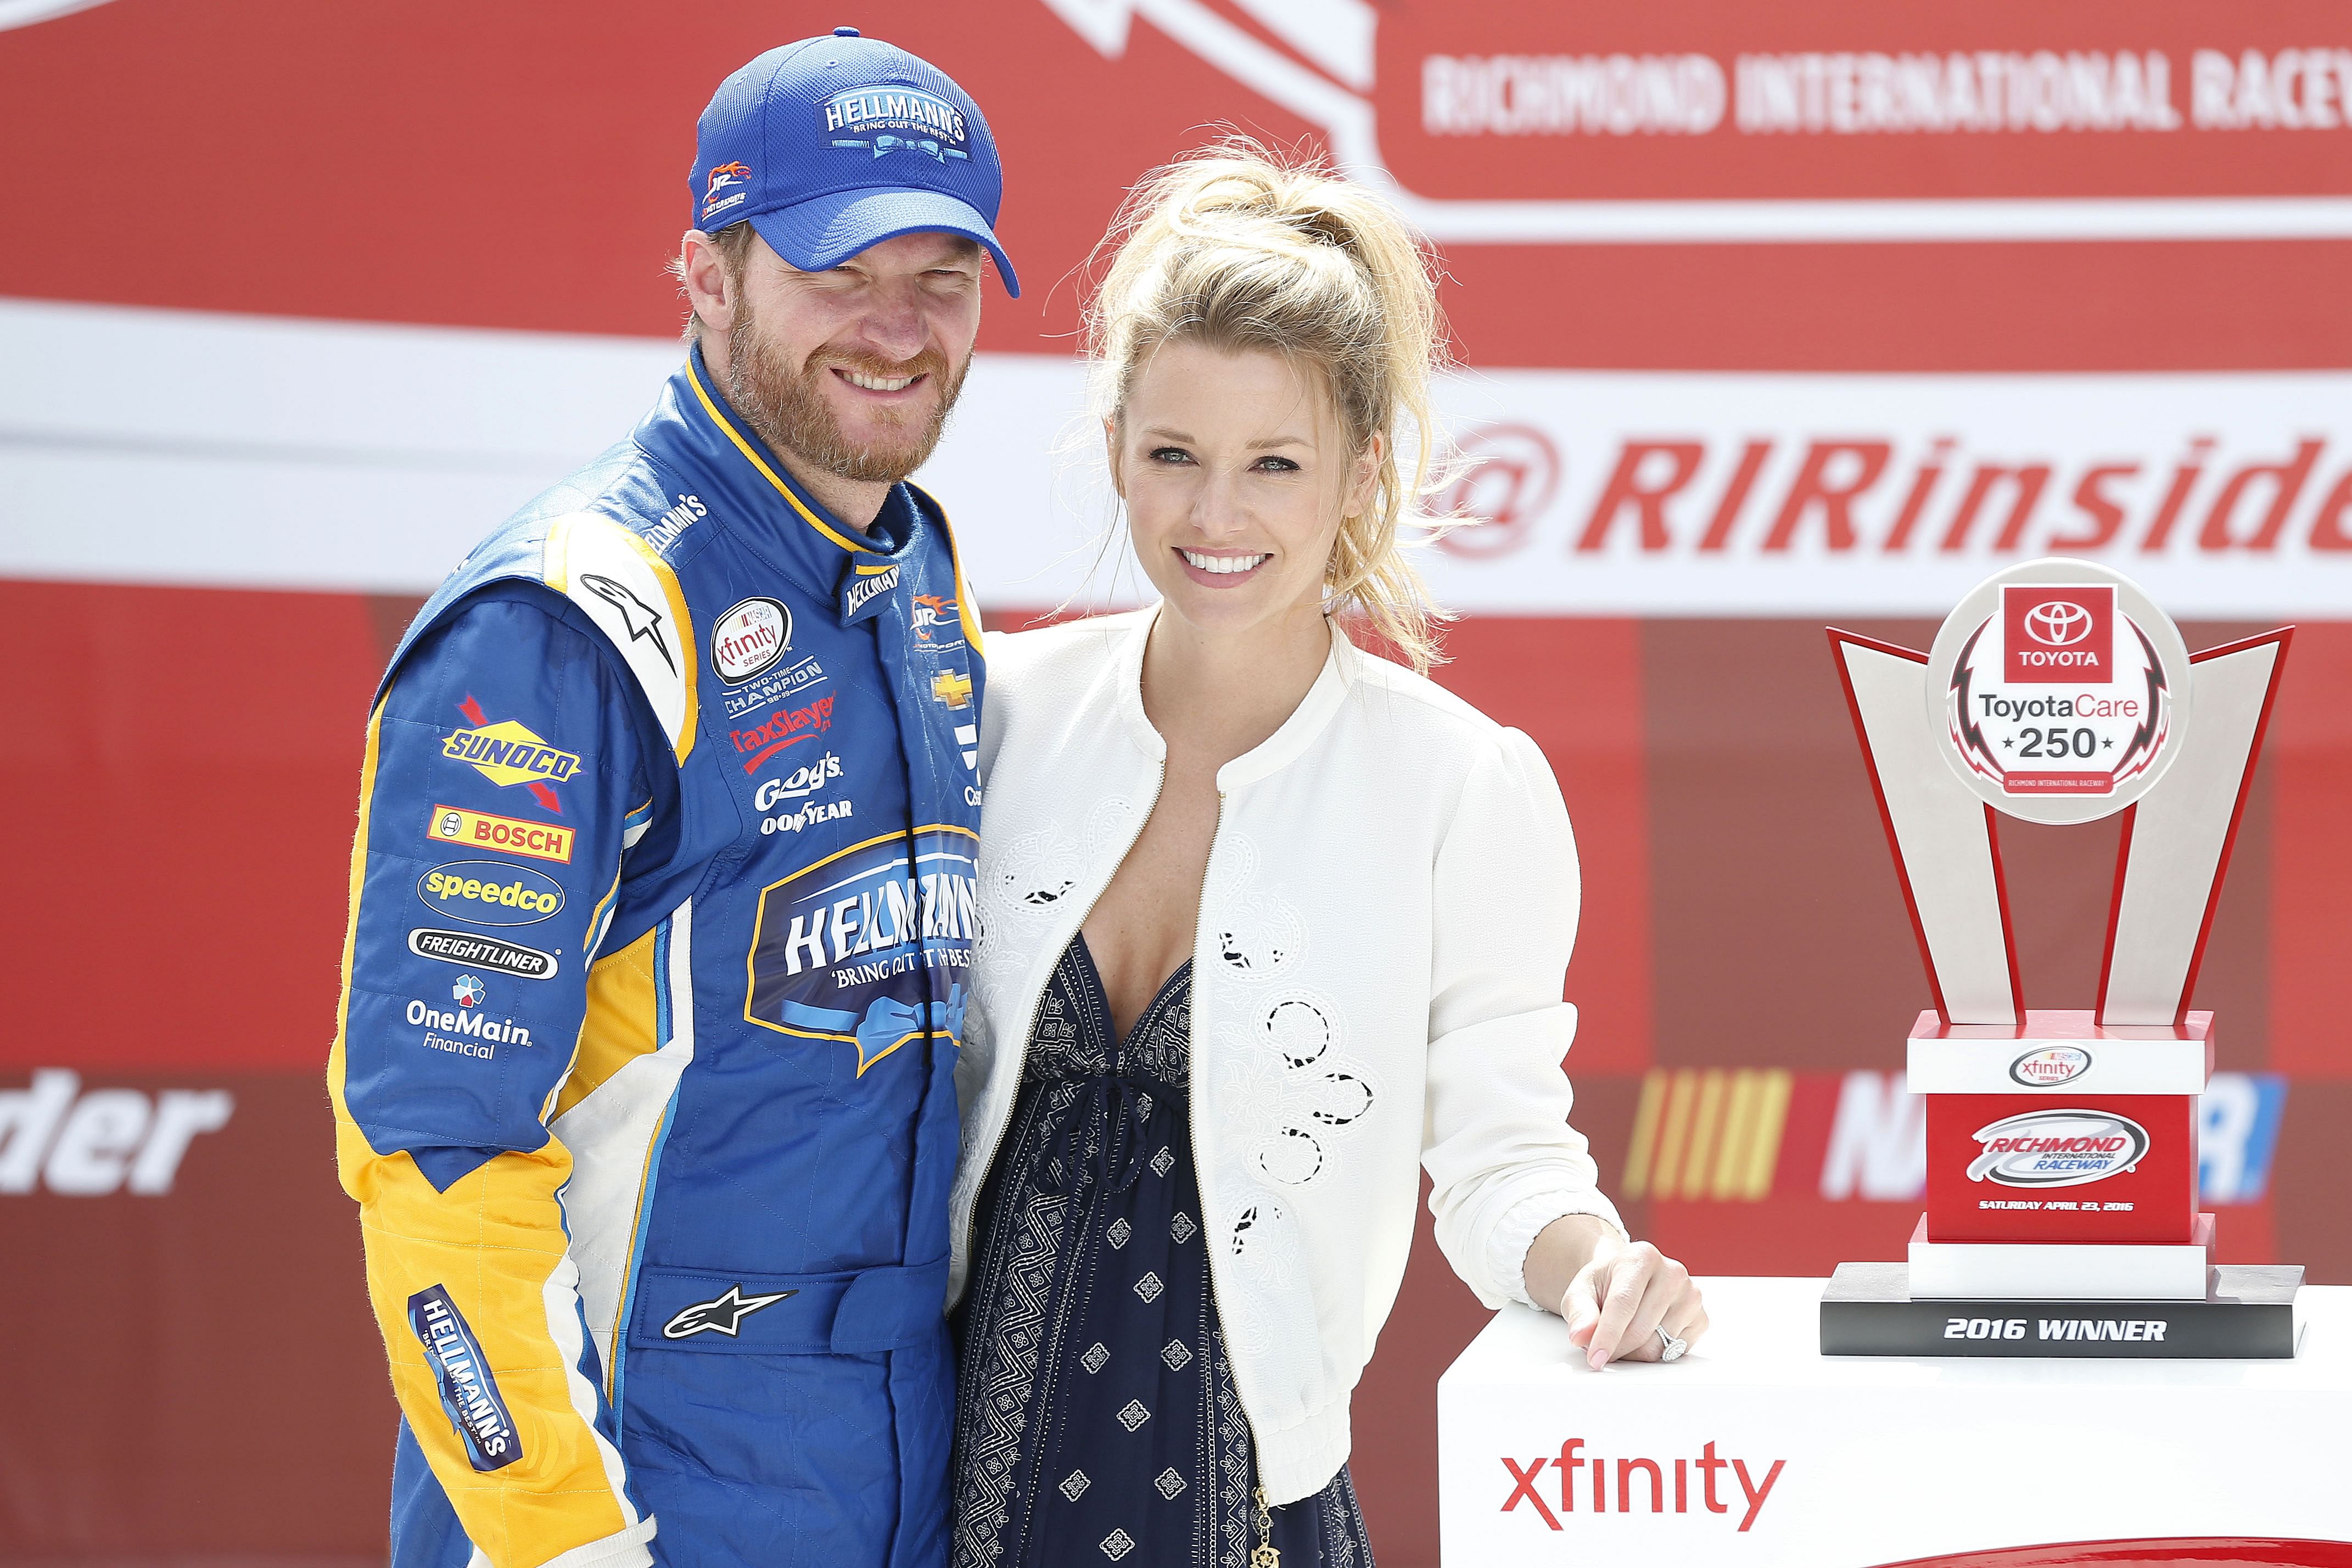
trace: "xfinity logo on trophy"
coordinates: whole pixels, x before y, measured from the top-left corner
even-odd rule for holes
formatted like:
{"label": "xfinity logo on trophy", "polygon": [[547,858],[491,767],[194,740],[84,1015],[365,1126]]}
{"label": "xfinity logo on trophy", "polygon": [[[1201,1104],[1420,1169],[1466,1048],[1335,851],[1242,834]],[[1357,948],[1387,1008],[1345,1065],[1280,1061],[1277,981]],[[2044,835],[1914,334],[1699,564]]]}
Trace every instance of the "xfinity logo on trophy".
{"label": "xfinity logo on trophy", "polygon": [[2051,1187],[2084,1184],[2130,1170],[2149,1147],[2149,1135],[2138,1123],[2108,1112],[2085,1110],[2045,1110],[2006,1118],[1979,1129],[1973,1135],[1984,1147],[1966,1173],[1970,1181],[1986,1180],[2014,1187]]}
{"label": "xfinity logo on trophy", "polygon": [[[1556,1455],[1540,1456],[1524,1464],[1507,1456],[1500,1458],[1512,1484],[1500,1510],[1512,1513],[1524,1501],[1549,1530],[1563,1531],[1563,1519],[1582,1510],[1592,1514],[1666,1513],[1685,1515],[1696,1511],[1729,1517],[1736,1505],[1741,1508],[1735,1533],[1752,1530],[1786,1465],[1785,1458],[1751,1466],[1744,1459],[1718,1458],[1715,1440],[1703,1444],[1697,1456],[1669,1458],[1586,1457],[1584,1438],[1565,1438]],[[1728,1482],[1736,1477],[1741,1496],[1734,1500]]]}
{"label": "xfinity logo on trophy", "polygon": [[2054,1086],[2072,1081],[2089,1070],[2094,1058],[2087,1050],[2077,1047],[2050,1047],[2021,1055],[2010,1067],[2010,1077],[2016,1082],[2032,1087]]}

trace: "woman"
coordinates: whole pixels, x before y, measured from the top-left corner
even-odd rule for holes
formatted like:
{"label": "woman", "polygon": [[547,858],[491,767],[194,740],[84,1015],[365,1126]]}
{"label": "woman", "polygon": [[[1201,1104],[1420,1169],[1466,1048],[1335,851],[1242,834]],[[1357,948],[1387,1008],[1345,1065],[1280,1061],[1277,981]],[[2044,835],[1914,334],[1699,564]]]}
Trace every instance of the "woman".
{"label": "woman", "polygon": [[[1426,680],[1432,628],[1397,529],[1424,475],[1431,376],[1439,332],[1432,277],[1409,232],[1384,205],[1346,182],[1230,148],[1177,164],[1140,190],[1089,322],[1112,473],[1157,607],[990,640],[977,1005],[961,1069],[966,1145],[953,1199],[961,1370],[955,1564],[1370,1563],[1347,1470],[1349,1396],[1394,1297],[1411,1242],[1420,1162],[1432,1173],[1438,1237],[1454,1268],[1489,1306],[1517,1299],[1564,1313],[1591,1363],[1677,1354],[1706,1324],[1686,1272],[1624,1235],[1567,1115],[1573,1010],[1559,1000],[1579,906],[1575,852],[1559,790],[1538,749]],[[1356,615],[1414,668],[1360,652],[1332,616]]]}

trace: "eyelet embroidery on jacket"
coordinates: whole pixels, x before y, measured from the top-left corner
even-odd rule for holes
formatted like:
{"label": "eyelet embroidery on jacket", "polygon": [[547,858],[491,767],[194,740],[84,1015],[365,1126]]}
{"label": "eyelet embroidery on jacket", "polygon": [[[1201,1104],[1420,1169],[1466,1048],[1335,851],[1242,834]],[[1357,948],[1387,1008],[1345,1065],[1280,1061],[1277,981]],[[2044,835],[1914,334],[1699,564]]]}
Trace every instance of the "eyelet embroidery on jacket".
{"label": "eyelet embroidery on jacket", "polygon": [[1307,942],[1307,924],[1294,905],[1258,886],[1261,858],[1251,839],[1231,829],[1222,832],[1204,908],[1214,908],[1223,918],[1219,926],[1209,933],[1212,947],[1224,972],[1239,979],[1258,980],[1272,978],[1296,968],[1304,959]]}
{"label": "eyelet embroidery on jacket", "polygon": [[1339,1136],[1363,1120],[1378,1099],[1378,1089],[1368,1071],[1342,1056],[1344,1025],[1336,1005],[1318,993],[1289,988],[1267,1001],[1255,1026],[1244,1032],[1229,1026],[1220,1032],[1215,1059],[1219,1067],[1218,1101],[1238,1123],[1238,1148],[1255,1177],[1262,1176],[1292,1187],[1312,1183],[1331,1167]]}

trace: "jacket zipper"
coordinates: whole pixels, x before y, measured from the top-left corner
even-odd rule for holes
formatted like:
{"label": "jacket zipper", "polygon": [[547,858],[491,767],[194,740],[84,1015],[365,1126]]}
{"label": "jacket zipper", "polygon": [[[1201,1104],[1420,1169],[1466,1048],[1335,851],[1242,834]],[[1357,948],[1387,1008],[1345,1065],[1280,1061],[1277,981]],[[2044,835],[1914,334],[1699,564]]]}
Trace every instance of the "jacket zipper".
{"label": "jacket zipper", "polygon": [[[1187,1104],[1187,1129],[1192,1144],[1202,1208],[1202,1236],[1209,1289],[1214,1315],[1221,1332],[1225,1315],[1217,1288],[1217,1228],[1212,1224],[1209,1210],[1212,1177],[1201,1157],[1202,1144],[1198,1133],[1199,1084],[1192,1084]],[[1200,930],[1205,925],[1208,864],[1213,860],[1215,840],[1221,833],[1226,795],[1221,788],[1218,795],[1218,811],[1208,862],[1204,862],[1202,885],[1196,913],[1194,950],[1197,959]],[[1196,963],[1194,984],[1195,1005],[1188,1010],[1190,1073],[1198,1073],[1202,1064],[1197,1030],[1200,971]],[[1255,1459],[1264,1450],[1245,1399],[1241,1399],[1240,1380],[1228,1347],[1227,1363],[1234,1376],[1236,1397],[1241,1401]],[[1255,1495],[1259,1509],[1265,1507],[1262,1475]]]}
{"label": "jacket zipper", "polygon": [[[973,1247],[980,1197],[989,1180],[1013,1109],[1017,1105],[1020,1069],[1025,1067],[1025,1053],[1045,994],[1042,987],[1032,1005],[1017,1040],[1013,1089],[1004,1099],[1004,1107],[988,1133],[986,1159],[972,1190],[972,1201],[965,1221],[963,1239],[967,1292],[971,1284],[970,1273],[976,1261]],[[1112,873],[1094,893],[1063,946],[1075,939],[1140,836],[1165,786],[1166,764],[1164,758],[1160,762],[1153,789],[1135,829],[1112,865]],[[1220,795],[1220,824],[1223,798]],[[1049,970],[1047,986],[1052,983]],[[1196,917],[1196,949],[1198,923]]]}

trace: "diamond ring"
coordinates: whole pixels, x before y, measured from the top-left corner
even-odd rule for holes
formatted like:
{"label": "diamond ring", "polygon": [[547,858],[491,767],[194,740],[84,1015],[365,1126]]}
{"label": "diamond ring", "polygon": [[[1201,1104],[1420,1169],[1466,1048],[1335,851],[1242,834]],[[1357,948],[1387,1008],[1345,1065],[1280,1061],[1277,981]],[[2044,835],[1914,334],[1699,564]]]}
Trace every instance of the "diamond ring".
{"label": "diamond ring", "polygon": [[1660,1363],[1671,1363],[1682,1357],[1688,1351],[1688,1342],[1674,1335],[1661,1325],[1655,1330],[1663,1344],[1659,1357]]}

